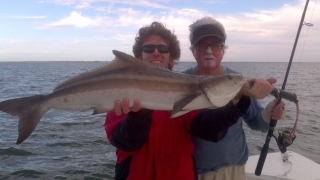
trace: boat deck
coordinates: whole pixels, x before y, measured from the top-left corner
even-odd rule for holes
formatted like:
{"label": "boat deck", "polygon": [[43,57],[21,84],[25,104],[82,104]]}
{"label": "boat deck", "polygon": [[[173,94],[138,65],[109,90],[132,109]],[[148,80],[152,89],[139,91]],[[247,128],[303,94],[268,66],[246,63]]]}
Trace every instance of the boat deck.
{"label": "boat deck", "polygon": [[268,153],[267,157],[264,164],[261,175],[257,177],[254,173],[260,155],[250,156],[247,162],[246,167],[247,180],[320,180],[320,165],[301,155],[292,151],[287,151],[286,153],[289,161],[284,161],[281,152],[272,153]]}

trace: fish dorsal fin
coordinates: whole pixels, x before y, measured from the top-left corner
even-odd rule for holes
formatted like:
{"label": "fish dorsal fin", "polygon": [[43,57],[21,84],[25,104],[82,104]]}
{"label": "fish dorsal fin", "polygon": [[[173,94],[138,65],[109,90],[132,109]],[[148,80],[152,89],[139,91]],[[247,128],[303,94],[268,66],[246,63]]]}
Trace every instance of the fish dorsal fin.
{"label": "fish dorsal fin", "polygon": [[[113,53],[116,57],[117,58],[121,61],[122,65],[121,64],[121,68],[127,66],[137,66],[150,67],[154,67],[150,65],[146,63],[145,63],[139,59],[136,58],[132,56],[122,52],[115,50],[113,50]],[[117,62],[119,66],[120,62],[119,62]],[[111,69],[118,69],[114,67],[114,68]]]}
{"label": "fish dorsal fin", "polygon": [[143,66],[149,66],[149,65],[134,57],[119,51],[113,50],[113,54],[117,57],[116,58],[107,64],[105,65],[88,72],[86,72],[69,79],[55,87],[54,91],[60,89],[77,82],[93,78],[98,76],[109,71],[111,71],[117,69],[132,67]]}

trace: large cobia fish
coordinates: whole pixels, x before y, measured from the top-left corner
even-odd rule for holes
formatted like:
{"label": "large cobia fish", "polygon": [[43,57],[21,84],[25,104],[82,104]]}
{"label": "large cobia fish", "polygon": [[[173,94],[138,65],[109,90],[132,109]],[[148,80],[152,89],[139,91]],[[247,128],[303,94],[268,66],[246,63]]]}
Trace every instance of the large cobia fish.
{"label": "large cobia fish", "polygon": [[56,87],[52,93],[45,95],[35,95],[30,97],[26,97],[7,100],[0,103],[0,110],[20,118],[18,127],[19,135],[16,143],[19,144],[29,137],[37,125],[40,120],[48,110],[52,108],[57,109],[84,111],[94,109],[93,114],[105,113],[113,109],[115,100],[128,97],[131,103],[136,99],[140,99],[142,108],[157,110],[172,110],[172,117],[178,116],[195,109],[211,108],[215,108],[223,106],[233,99],[242,87],[247,81],[244,77],[238,74],[233,74],[217,76],[200,76],[177,73],[151,66],[127,54],[117,51],[113,51],[116,57],[113,61],[104,66],[70,79]]}

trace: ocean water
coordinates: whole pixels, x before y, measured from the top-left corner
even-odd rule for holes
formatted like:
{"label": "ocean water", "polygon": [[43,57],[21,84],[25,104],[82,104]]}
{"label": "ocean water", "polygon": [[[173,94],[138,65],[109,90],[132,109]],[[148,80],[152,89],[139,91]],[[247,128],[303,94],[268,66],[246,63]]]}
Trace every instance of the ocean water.
{"label": "ocean water", "polygon": [[[18,134],[18,118],[0,111],[0,179],[93,179],[113,179],[116,158],[115,153],[115,148],[109,144],[103,127],[105,115],[91,115],[92,111],[81,112],[58,110],[52,110],[48,111],[41,120],[33,133],[26,141],[19,145],[15,144]],[[55,86],[67,79],[80,73],[88,71],[105,64],[105,62],[0,62],[0,101],[38,94],[46,94],[51,92]],[[286,90],[297,94],[300,108],[298,125],[296,133],[297,138],[288,150],[294,151],[316,162],[320,163],[320,80],[320,75],[318,71],[320,63],[293,63],[287,83]],[[225,62],[224,65],[242,73],[248,78],[255,77],[265,78],[274,77],[278,79],[275,87],[281,88],[288,63],[253,63],[245,62],[239,63]],[[251,155],[258,155],[265,141],[265,133],[250,130],[244,125],[247,140]],[[287,113],[285,120],[278,123],[274,133],[277,137],[277,132],[287,128],[292,128],[296,117],[296,107],[294,103],[286,101]],[[181,71],[194,66],[195,62],[182,62],[175,67],[175,71]],[[279,151],[273,138],[270,143],[270,152]],[[270,96],[260,101],[263,106],[274,98]]]}

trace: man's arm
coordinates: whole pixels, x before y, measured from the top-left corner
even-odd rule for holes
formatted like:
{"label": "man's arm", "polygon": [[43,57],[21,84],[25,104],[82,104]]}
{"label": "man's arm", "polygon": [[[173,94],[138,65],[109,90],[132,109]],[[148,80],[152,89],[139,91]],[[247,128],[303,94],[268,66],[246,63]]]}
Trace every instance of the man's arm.
{"label": "man's arm", "polygon": [[[140,149],[146,141],[151,127],[152,121],[152,111],[148,110],[147,110],[146,114],[143,115],[145,116],[137,115],[137,113],[131,112],[126,115],[118,124],[114,129],[110,135],[108,134],[111,144],[117,148],[124,151],[134,151]],[[110,122],[110,124],[113,120],[107,118],[106,122]]]}
{"label": "man's arm", "polygon": [[265,132],[268,130],[269,126],[269,124],[263,120],[262,115],[263,114],[261,114],[264,108],[262,107],[257,99],[253,98],[251,98],[251,104],[247,111],[247,112],[243,117],[243,119],[248,126],[253,130],[259,130],[263,132]]}
{"label": "man's arm", "polygon": [[243,119],[252,130],[259,130],[266,133],[269,127],[269,123],[271,118],[275,120],[284,119],[285,113],[285,103],[281,101],[278,105],[276,105],[276,101],[274,100],[268,103],[268,105],[264,108],[262,107],[257,99],[253,98],[251,98],[251,104],[247,112],[243,117]]}
{"label": "man's arm", "polygon": [[239,100],[239,102],[235,104],[231,101],[225,106],[220,108],[214,109],[204,109],[199,112],[191,122],[190,127],[190,135],[209,141],[217,142],[225,136],[227,132],[229,127],[236,123],[239,118],[245,114],[247,110],[250,105],[250,98],[246,96],[242,96]]}
{"label": "man's arm", "polygon": [[149,110],[140,108],[140,100],[134,100],[133,107],[129,107],[129,99],[124,97],[122,101],[118,100],[114,101],[114,111],[108,112],[106,117],[105,124],[105,129],[110,143],[117,148],[124,151],[133,151],[138,149],[142,147],[146,140],[148,136],[150,130],[151,124],[152,112]]}

